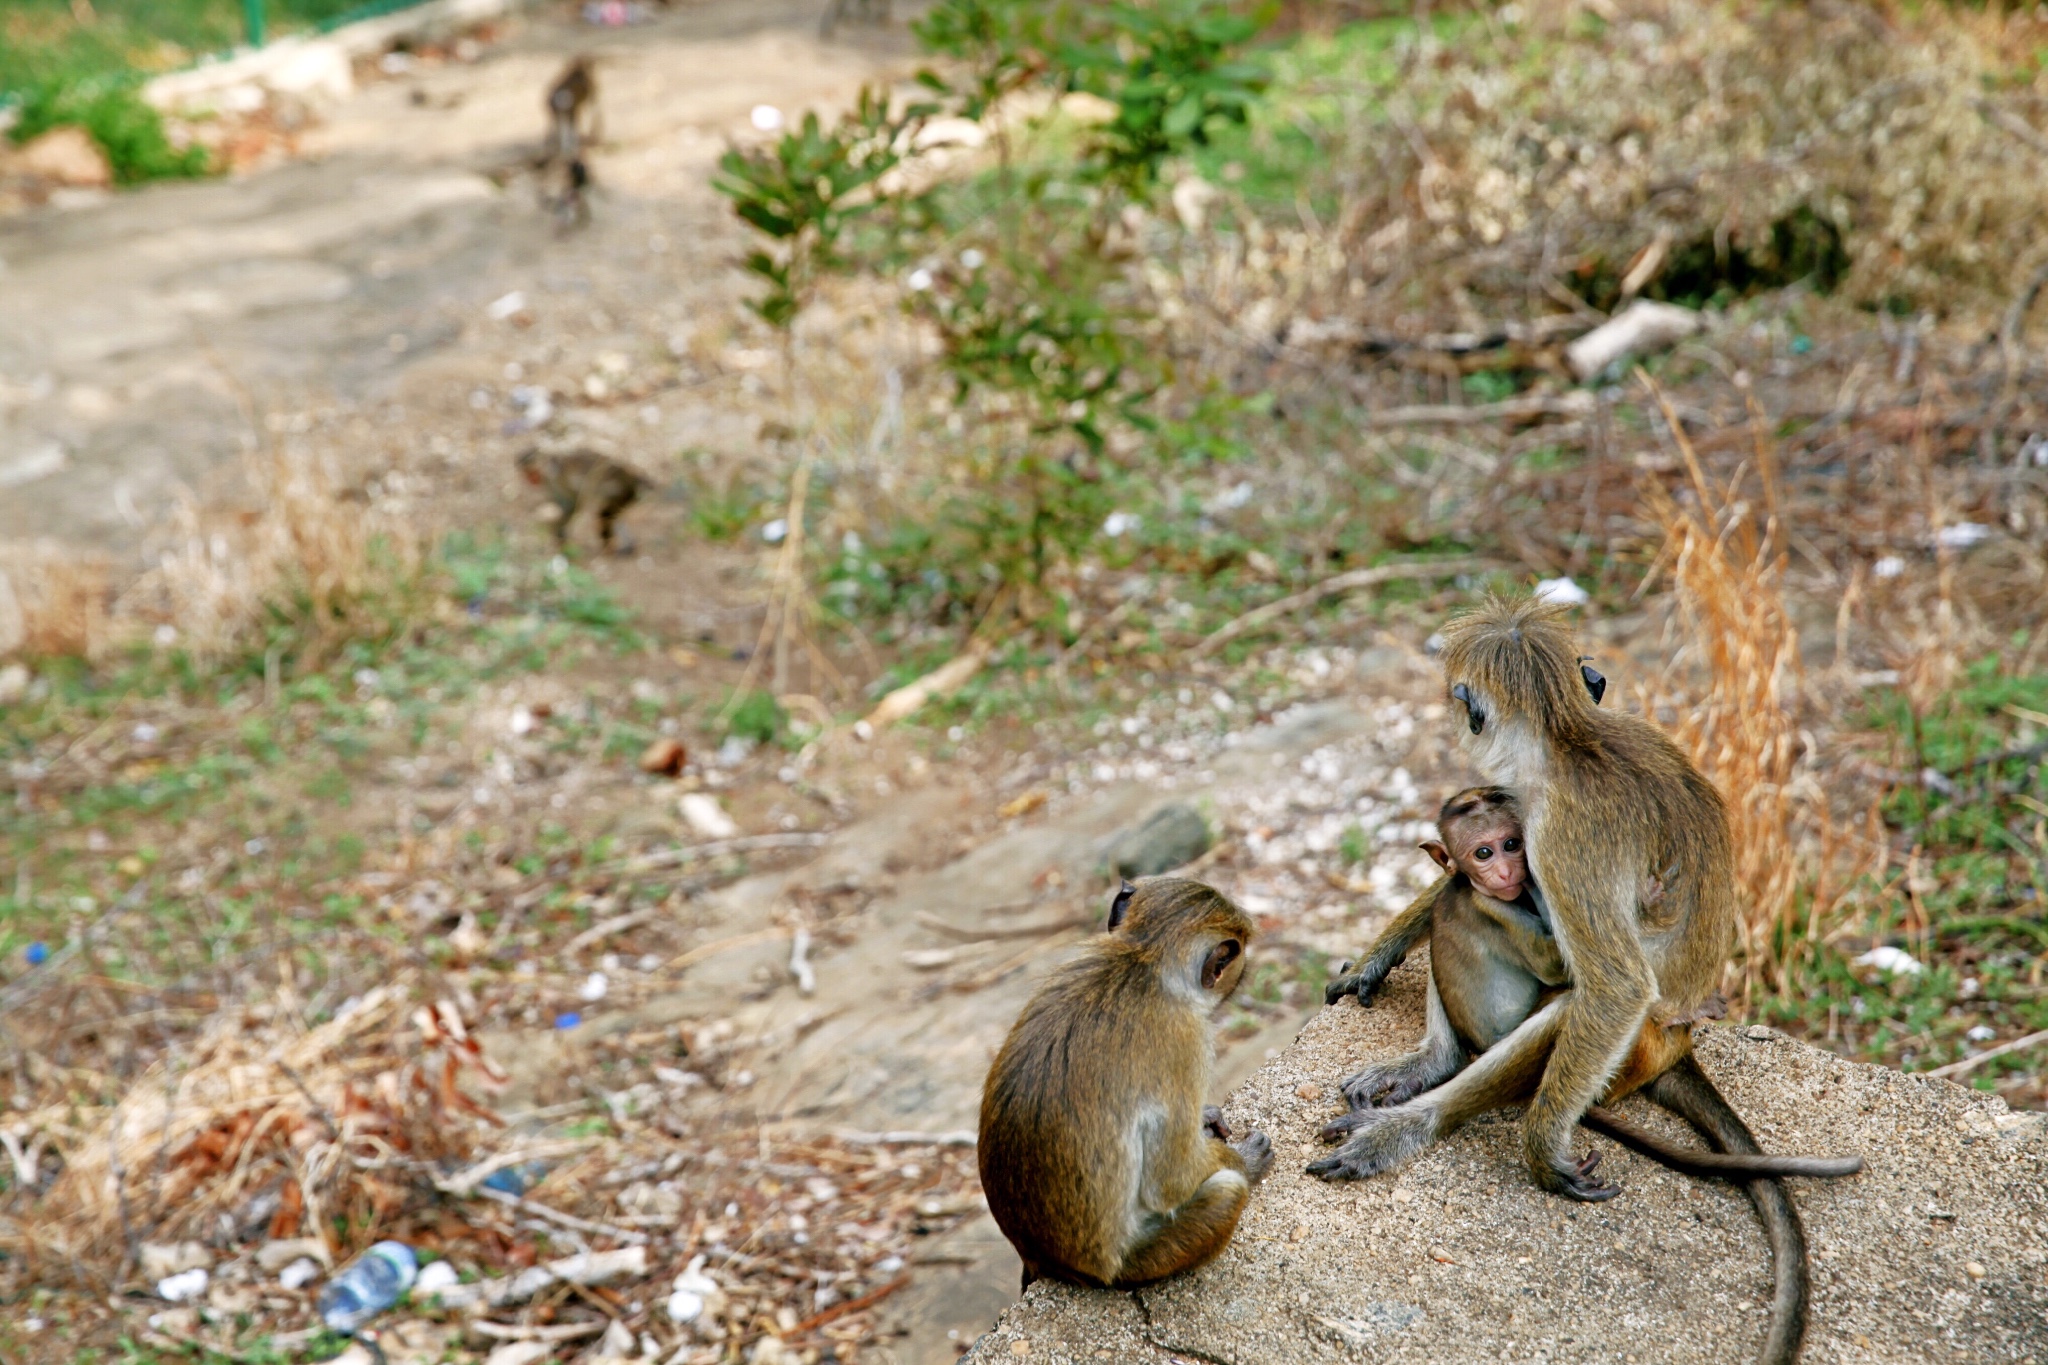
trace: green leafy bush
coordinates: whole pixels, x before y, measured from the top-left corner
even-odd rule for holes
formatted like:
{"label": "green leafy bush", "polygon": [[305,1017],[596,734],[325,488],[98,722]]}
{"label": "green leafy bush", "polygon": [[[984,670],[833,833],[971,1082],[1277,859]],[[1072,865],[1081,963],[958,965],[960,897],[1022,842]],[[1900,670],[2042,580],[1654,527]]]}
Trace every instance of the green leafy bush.
{"label": "green leafy bush", "polygon": [[126,184],[165,178],[188,178],[206,175],[211,167],[209,154],[202,147],[173,148],[166,134],[159,112],[142,100],[132,81],[95,81],[78,83],[52,82],[35,87],[26,94],[12,137],[24,142],[58,126],[74,125],[83,128],[106,153],[116,182]]}

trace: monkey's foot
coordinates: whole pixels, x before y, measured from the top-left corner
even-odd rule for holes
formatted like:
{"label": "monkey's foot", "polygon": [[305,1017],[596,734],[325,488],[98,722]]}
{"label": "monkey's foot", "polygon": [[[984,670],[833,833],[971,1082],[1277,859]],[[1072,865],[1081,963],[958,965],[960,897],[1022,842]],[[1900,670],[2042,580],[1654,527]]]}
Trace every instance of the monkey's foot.
{"label": "monkey's foot", "polygon": [[1231,1145],[1244,1162],[1246,1177],[1255,1182],[1261,1179],[1270,1169],[1273,1159],[1273,1150],[1270,1138],[1261,1131],[1254,1130],[1240,1141]]}
{"label": "monkey's foot", "polygon": [[1353,1111],[1400,1105],[1423,1093],[1437,1083],[1422,1065],[1419,1055],[1366,1068],[1340,1083],[1340,1090]]}
{"label": "monkey's foot", "polygon": [[1353,1112],[1336,1122],[1346,1124],[1353,1135],[1334,1153],[1308,1165],[1307,1172],[1329,1180],[1363,1179],[1398,1167],[1428,1146],[1434,1135],[1434,1116],[1424,1109],[1367,1109]]}
{"label": "monkey's foot", "polygon": [[1540,1182],[1554,1192],[1582,1202],[1603,1202],[1617,1196],[1621,1191],[1618,1185],[1597,1178],[1593,1172],[1600,1162],[1601,1154],[1595,1149],[1576,1162],[1552,1160],[1546,1168],[1554,1180]]}
{"label": "monkey's foot", "polygon": [[1230,1129],[1222,1111],[1219,1106],[1205,1106],[1203,1113],[1203,1127],[1206,1132],[1221,1140],[1228,1141],[1230,1137]]}

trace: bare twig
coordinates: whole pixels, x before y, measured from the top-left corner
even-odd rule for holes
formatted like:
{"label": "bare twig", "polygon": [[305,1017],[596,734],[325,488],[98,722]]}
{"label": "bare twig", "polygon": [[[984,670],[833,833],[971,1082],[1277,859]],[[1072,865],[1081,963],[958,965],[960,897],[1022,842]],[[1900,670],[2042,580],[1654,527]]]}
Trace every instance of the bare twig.
{"label": "bare twig", "polygon": [[1922,1073],[1930,1077],[1951,1078],[1967,1074],[1993,1059],[2048,1042],[2048,1030],[2040,1030],[1997,1046],[1977,1055]]}
{"label": "bare twig", "polygon": [[1359,425],[1369,429],[1438,425],[1465,425],[1526,420],[1544,417],[1586,417],[1597,408],[1597,399],[1590,392],[1575,390],[1561,395],[1536,395],[1477,405],[1432,404],[1392,407],[1364,413],[1357,420]]}
{"label": "bare twig", "polygon": [[833,1137],[840,1142],[852,1146],[899,1146],[974,1147],[977,1142],[976,1134],[966,1130],[938,1132],[923,1132],[907,1130],[891,1130],[876,1132],[853,1130],[834,1130]]}
{"label": "bare twig", "polygon": [[1092,916],[1078,915],[1065,917],[1052,921],[997,929],[985,928],[971,928],[955,925],[928,913],[919,913],[916,917],[919,923],[949,937],[972,942],[981,942],[1005,939],[1037,937],[1070,929],[1089,927],[1093,922]]}
{"label": "bare twig", "polygon": [[645,1234],[605,1223],[588,1220],[564,1213],[532,1200],[479,1185],[473,1192],[517,1211],[576,1231],[603,1236],[631,1245],[645,1245],[651,1239]]}
{"label": "bare twig", "polygon": [[911,1277],[907,1274],[861,1297],[831,1306],[796,1324],[787,1335],[795,1335],[813,1330],[837,1319],[868,1308],[909,1285]]}
{"label": "bare twig", "polygon": [[1205,657],[1247,632],[1273,620],[1333,597],[1386,583],[1421,578],[1446,577],[1493,568],[1491,561],[1475,557],[1381,565],[1335,575],[1305,590],[1249,611],[1204,638],[1192,651],[1194,657]]}
{"label": "bare twig", "polygon": [[550,1325],[503,1324],[484,1319],[475,1319],[467,1325],[479,1335],[498,1340],[517,1341],[562,1342],[602,1333],[607,1330],[608,1322],[558,1324]]}
{"label": "bare twig", "polygon": [[2019,115],[1983,97],[1971,100],[1972,105],[1983,117],[2026,145],[2043,155],[2048,157],[2048,136],[2036,129]]}

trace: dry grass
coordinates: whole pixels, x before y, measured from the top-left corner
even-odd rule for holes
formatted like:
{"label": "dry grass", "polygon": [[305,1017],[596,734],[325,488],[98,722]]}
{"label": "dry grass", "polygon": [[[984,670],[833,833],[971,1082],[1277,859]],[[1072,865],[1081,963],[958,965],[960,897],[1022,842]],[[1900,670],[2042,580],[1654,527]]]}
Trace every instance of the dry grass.
{"label": "dry grass", "polygon": [[1797,635],[1785,600],[1786,557],[1777,512],[1777,486],[1768,441],[1759,430],[1756,448],[1764,505],[1761,523],[1732,487],[1719,494],[1710,486],[1685,430],[1661,392],[1655,392],[1688,470],[1696,505],[1684,508],[1659,484],[1648,485],[1648,513],[1663,535],[1663,560],[1689,641],[1673,666],[1702,680],[1678,714],[1674,734],[1726,797],[1736,856],[1740,944],[1734,967],[1745,995],[1758,984],[1779,985],[1813,922],[1798,924],[1798,892],[1804,874],[1802,841],[1827,819],[1824,806],[1802,798],[1794,787],[1803,752],[1796,714],[1802,682]]}
{"label": "dry grass", "polygon": [[279,623],[298,628],[312,649],[375,625],[382,613],[417,583],[425,561],[423,533],[344,498],[326,464],[315,453],[276,446],[248,458],[246,472],[254,510],[207,513],[187,496],[154,549],[154,562],[117,589],[115,568],[103,559],[44,544],[0,552],[0,656],[101,658],[112,649],[152,639],[208,661],[260,643],[265,631]]}

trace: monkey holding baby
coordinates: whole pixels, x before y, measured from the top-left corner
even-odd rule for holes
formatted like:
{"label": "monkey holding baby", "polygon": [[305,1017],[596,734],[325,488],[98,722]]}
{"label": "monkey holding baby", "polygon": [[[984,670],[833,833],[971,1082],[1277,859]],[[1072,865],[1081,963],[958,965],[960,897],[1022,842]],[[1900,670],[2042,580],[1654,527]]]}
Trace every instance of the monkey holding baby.
{"label": "monkey holding baby", "polygon": [[1234,1143],[1218,1109],[1204,1106],[1214,1065],[1210,1014],[1238,987],[1254,925],[1241,909],[1202,882],[1158,877],[1121,888],[1112,905],[1107,931],[1051,977],[1027,1004],[993,1063],[983,1091],[977,1156],[990,1213],[1023,1260],[1025,1287],[1041,1276],[1104,1288],[1142,1285],[1207,1262],[1226,1246],[1255,1184],[1273,1161],[1270,1140],[1255,1130]]}
{"label": "monkey holding baby", "polygon": [[[1571,1133],[1580,1121],[1680,1170],[1743,1180],[1772,1244],[1776,1286],[1763,1361],[1796,1360],[1805,1329],[1807,1271],[1803,1232],[1781,1175],[1851,1175],[1861,1160],[1767,1157],[1691,1054],[1691,1024],[1722,1009],[1715,986],[1733,939],[1735,910],[1731,842],[1721,797],[1667,737],[1647,721],[1597,709],[1605,682],[1576,656],[1559,607],[1496,599],[1446,629],[1446,690],[1463,715],[1466,748],[1498,785],[1495,796],[1447,813],[1442,863],[1453,870],[1385,930],[1359,968],[1330,984],[1328,999],[1355,992],[1363,1002],[1424,933],[1433,938],[1427,1033],[1417,1053],[1360,1071],[1343,1084],[1351,1109],[1323,1131],[1342,1148],[1308,1168],[1328,1178],[1361,1178],[1393,1168],[1480,1112],[1527,1100],[1523,1142],[1532,1173],[1543,1188],[1584,1200],[1610,1199],[1619,1189],[1593,1175],[1599,1156],[1571,1157]],[[1714,1153],[1675,1148],[1602,1107],[1638,1090],[1700,1129]],[[1529,886],[1490,867],[1511,837],[1535,878]]]}

